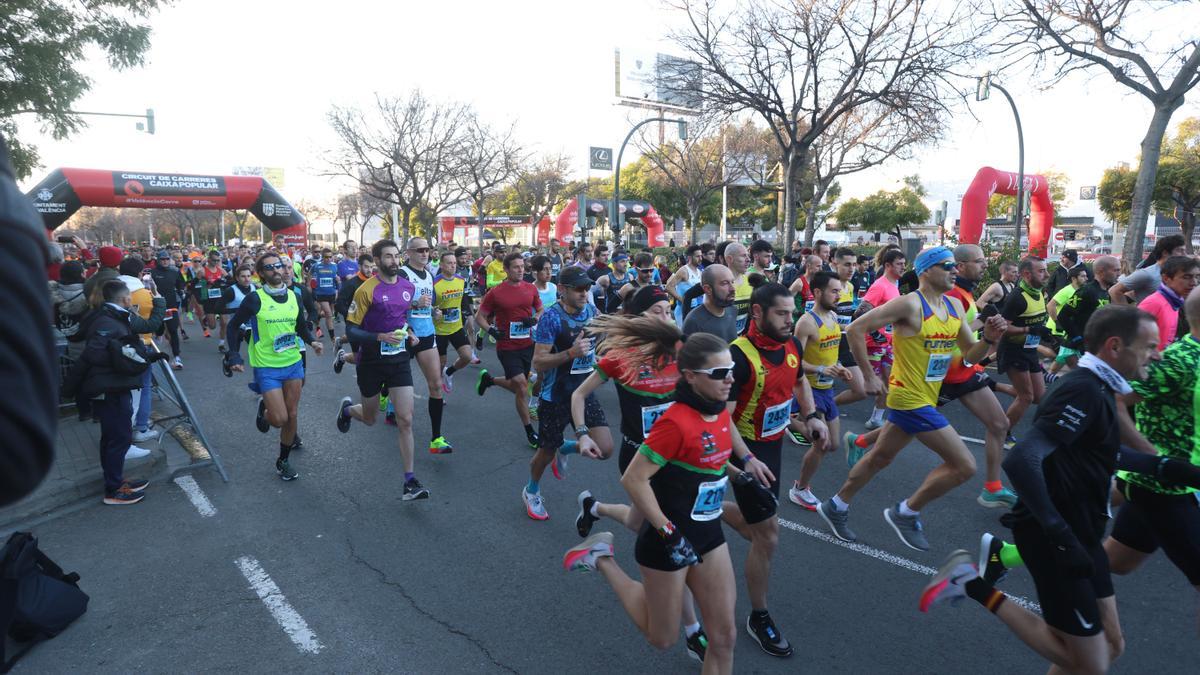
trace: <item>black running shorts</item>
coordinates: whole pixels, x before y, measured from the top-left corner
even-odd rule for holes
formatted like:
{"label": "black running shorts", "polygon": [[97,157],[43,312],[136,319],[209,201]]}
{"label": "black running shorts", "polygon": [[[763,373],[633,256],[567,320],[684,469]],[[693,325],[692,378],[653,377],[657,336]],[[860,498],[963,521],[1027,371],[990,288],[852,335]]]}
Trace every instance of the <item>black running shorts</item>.
{"label": "black running shorts", "polygon": [[857,367],[858,365],[850,349],[848,338],[844,333],[839,344],[838,363],[844,367],[848,368],[853,367]]}
{"label": "black running shorts", "polygon": [[407,354],[402,354],[398,359],[381,362],[377,361],[357,364],[356,371],[358,384],[362,397],[368,398],[380,395],[381,390],[403,387],[413,387],[413,381],[410,363],[410,359]]}
{"label": "black running shorts", "polygon": [[466,330],[460,329],[454,333],[447,335],[437,335],[436,340],[438,351],[443,356],[447,355],[449,346],[456,350],[469,344],[465,331]]}
{"label": "black running shorts", "polygon": [[521,375],[528,376],[531,370],[533,353],[533,347],[531,346],[526,348],[517,350],[498,350],[497,355],[502,367],[505,378],[511,378]]}
{"label": "black running shorts", "polygon": [[623,475],[642,444],[633,441],[625,437],[622,437],[618,455],[618,467],[621,477]]}
{"label": "black running shorts", "polygon": [[[684,569],[671,562],[662,538],[646,521],[638,534],[635,546],[635,560],[641,566],[657,570],[670,572]],[[673,522],[701,558],[708,553],[725,543],[720,518],[711,521],[699,522],[688,519],[681,519]]]}
{"label": "black running shorts", "polygon": [[1107,555],[1100,544],[1084,545],[1092,556],[1095,571],[1090,578],[1067,577],[1059,568],[1054,557],[1053,546],[1036,521],[1016,522],[1013,527],[1014,542],[1034,581],[1043,616],[1047,624],[1070,635],[1085,637],[1099,634],[1102,630],[1098,600],[1114,596]]}
{"label": "black running shorts", "polygon": [[995,390],[996,382],[987,374],[983,372],[976,372],[971,377],[964,381],[956,383],[948,383],[943,381],[938,398],[939,407],[973,392],[986,388]]}
{"label": "black running shorts", "polygon": [[411,354],[415,355],[428,350],[436,348],[436,342],[435,335],[430,335],[419,338],[417,344],[411,348]]}
{"label": "black running shorts", "polygon": [[997,351],[997,370],[1002,373],[1012,370],[1033,373],[1041,373],[1043,370],[1037,349],[1026,349],[1022,346],[1002,342]]}
{"label": "black running shorts", "polygon": [[[568,426],[574,427],[570,412],[570,398],[560,402],[551,402],[543,399],[539,402],[538,411],[538,425],[539,447],[557,450],[562,445],[564,438],[563,429]],[[589,427],[607,427],[608,423],[603,409],[593,393],[588,395],[585,401],[585,424]]]}
{"label": "black running shorts", "polygon": [[1113,539],[1142,553],[1151,554],[1161,547],[1168,558],[1187,578],[1192,586],[1200,585],[1200,507],[1195,494],[1172,495],[1155,492],[1119,479],[1116,486],[1126,496],[1126,502],[1117,513],[1111,533]]}
{"label": "black running shorts", "polygon": [[[781,474],[783,435],[772,441],[760,441],[744,439],[746,446],[754,456],[768,467],[776,479],[769,487],[778,500],[780,493],[780,487],[779,478]],[[731,455],[730,459],[738,468],[742,468],[742,464],[735,456]],[[752,523],[759,521],[747,521]]]}

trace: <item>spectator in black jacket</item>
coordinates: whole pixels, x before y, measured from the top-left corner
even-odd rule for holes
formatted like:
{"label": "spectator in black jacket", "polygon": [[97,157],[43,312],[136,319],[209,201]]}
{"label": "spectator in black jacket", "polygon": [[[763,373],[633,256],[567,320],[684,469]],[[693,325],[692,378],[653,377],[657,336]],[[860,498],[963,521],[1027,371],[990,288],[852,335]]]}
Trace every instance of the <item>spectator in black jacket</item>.
{"label": "spectator in black jacket", "polygon": [[104,503],[112,505],[134,504],[142,500],[147,481],[135,479],[125,480],[123,473],[125,457],[132,443],[132,404],[131,391],[142,386],[144,373],[153,361],[167,358],[166,354],[150,351],[131,325],[132,296],[127,285],[118,279],[106,283],[100,288],[104,304],[84,318],[81,330],[85,335],[85,345],[81,358],[81,367],[74,370],[68,386],[77,387],[82,395],[93,399],[93,412],[101,426],[100,456],[104,479]]}
{"label": "spectator in black jacket", "polygon": [[1057,291],[1071,284],[1071,270],[1080,267],[1084,269],[1087,275],[1083,283],[1085,283],[1093,278],[1092,269],[1085,264],[1079,261],[1077,250],[1067,249],[1062,252],[1058,266],[1047,280],[1045,294],[1047,298],[1052,298]]}
{"label": "spectator in black jacket", "polygon": [[9,325],[20,329],[0,332],[0,368],[4,385],[0,393],[0,507],[13,503],[32,492],[44,478],[51,467],[58,419],[58,375],[56,351],[52,336],[53,322],[47,286],[47,234],[41,219],[28,198],[17,189],[5,142],[0,136],[0,267],[4,272],[4,293],[0,293],[0,313]]}

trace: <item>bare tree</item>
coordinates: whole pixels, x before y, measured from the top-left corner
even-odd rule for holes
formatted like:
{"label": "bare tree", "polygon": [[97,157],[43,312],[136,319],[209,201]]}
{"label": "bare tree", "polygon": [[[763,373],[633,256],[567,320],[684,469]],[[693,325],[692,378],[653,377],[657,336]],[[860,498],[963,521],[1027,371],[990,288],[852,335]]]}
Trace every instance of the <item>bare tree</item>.
{"label": "bare tree", "polygon": [[506,210],[514,214],[528,214],[535,231],[537,224],[572,196],[566,189],[570,183],[567,177],[572,160],[563,153],[545,155],[535,161],[524,163],[511,183],[489,201],[488,211]]}
{"label": "bare tree", "polygon": [[390,98],[377,95],[374,108],[369,112],[354,108],[334,107],[328,114],[328,120],[339,139],[339,147],[331,154],[329,175],[346,176],[356,181],[375,198],[397,205],[401,213],[402,241],[409,239],[409,227],[413,213],[424,203],[436,212],[465,196],[456,179],[462,144],[461,128],[470,115],[470,108],[460,103],[442,103],[429,100],[417,89],[402,98]]}
{"label": "bare tree", "polygon": [[959,93],[953,85],[954,69],[972,62],[979,54],[970,3],[957,3],[937,13],[922,0],[751,0],[738,4],[731,14],[718,14],[715,0],[676,0],[676,7],[685,15],[687,27],[671,37],[698,65],[702,85],[696,90],[689,74],[690,94],[701,98],[705,105],[731,114],[749,110],[763,118],[776,140],[782,161],[782,182],[785,195],[784,246],[789,246],[796,228],[796,178],[810,160],[812,145],[844,116],[866,105],[932,120],[942,118]]}
{"label": "bare tree", "polygon": [[511,126],[500,131],[483,123],[474,111],[470,111],[463,127],[463,142],[459,158],[458,187],[472,200],[478,219],[478,235],[480,247],[483,241],[484,219],[488,210],[489,198],[498,193],[501,187],[516,176],[525,160],[521,146],[514,138],[514,130]]}
{"label": "bare tree", "polygon": [[1056,82],[1077,70],[1105,70],[1118,83],[1146,98],[1155,109],[1141,144],[1141,155],[1122,255],[1125,266],[1131,266],[1141,259],[1144,233],[1153,200],[1162,141],[1173,113],[1185,103],[1185,95],[1200,82],[1200,25],[1194,13],[1179,16],[1182,21],[1172,22],[1172,28],[1183,28],[1184,36],[1168,41],[1148,30],[1140,34],[1135,26],[1144,26],[1168,5],[1195,6],[1195,1],[1173,0],[1152,3],[1141,0],[1007,0],[995,11],[994,21],[1001,32],[997,41],[999,53],[1022,57],[1019,62],[1054,66],[1051,82]]}
{"label": "bare tree", "polygon": [[637,142],[643,156],[655,169],[665,184],[677,192],[682,199],[687,211],[687,222],[691,232],[691,240],[696,241],[699,225],[699,213],[705,201],[714,193],[726,185],[726,172],[723,166],[724,159],[722,129],[723,115],[710,113],[701,115],[688,122],[688,138],[666,143],[652,144],[643,133]]}

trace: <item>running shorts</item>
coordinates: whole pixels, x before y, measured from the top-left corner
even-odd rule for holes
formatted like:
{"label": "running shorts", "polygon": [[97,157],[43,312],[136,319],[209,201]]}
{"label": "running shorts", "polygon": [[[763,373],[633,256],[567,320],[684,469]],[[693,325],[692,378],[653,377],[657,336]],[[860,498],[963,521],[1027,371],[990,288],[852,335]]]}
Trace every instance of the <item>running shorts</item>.
{"label": "running shorts", "polygon": [[1168,558],[1187,578],[1192,586],[1200,585],[1200,506],[1194,493],[1176,495],[1160,493],[1117,479],[1117,487],[1126,496],[1126,502],[1117,513],[1111,533],[1113,539],[1142,553],[1151,554],[1161,547]]}
{"label": "running shorts", "polygon": [[282,389],[284,381],[293,380],[303,380],[305,376],[305,371],[301,360],[291,365],[283,367],[253,367],[253,376],[258,393],[262,394],[275,389]]}
{"label": "running shorts", "polygon": [[357,379],[360,392],[363,398],[369,398],[380,395],[381,391],[385,391],[392,388],[413,387],[413,380],[411,370],[411,361],[407,354],[403,354],[395,360],[358,364],[356,368]]}
{"label": "running shorts", "polygon": [[[824,416],[826,421],[831,421],[839,418],[839,410],[835,400],[835,394],[833,388],[824,389],[812,388],[812,394],[816,411],[821,412]],[[797,407],[794,401],[793,408]]]}
{"label": "running shorts", "polygon": [[436,347],[436,342],[435,335],[431,334],[426,336],[418,338],[418,342],[410,350],[412,355],[416,355],[428,350]]}
{"label": "running shorts", "polygon": [[[777,500],[780,493],[779,478],[782,474],[782,455],[783,435],[773,441],[764,441],[744,439],[745,444],[751,453],[768,467],[776,479],[769,487]],[[767,516],[755,520],[746,515],[747,523],[754,524],[771,516]],[[742,462],[732,455],[729,461],[734,463],[738,468],[742,468]]]}
{"label": "running shorts", "polygon": [[[557,450],[563,444],[564,436],[563,429],[568,426],[574,427],[570,412],[570,398],[560,402],[541,400],[538,407],[538,425],[539,447]],[[593,393],[588,395],[585,401],[585,424],[589,427],[607,427],[608,425],[603,408]]]}
{"label": "running shorts", "polygon": [[844,333],[839,344],[838,363],[846,368],[855,367],[858,365],[850,349],[848,338]]}
{"label": "running shorts", "polygon": [[521,375],[528,376],[531,370],[533,351],[533,346],[516,350],[498,350],[497,355],[502,367],[505,378],[511,378]]}
{"label": "running shorts", "polygon": [[872,341],[868,340],[867,344],[868,350],[868,356],[873,370],[878,377],[882,378],[886,377],[885,372],[891,369],[894,362],[894,349],[892,343],[888,342],[881,345],[877,345]]}
{"label": "running shorts", "polygon": [[1019,345],[1011,346],[1007,343],[1002,342],[997,351],[997,367],[999,372],[1006,372],[1012,370],[1033,373],[1039,373],[1043,371],[1039,355],[1036,349],[1027,349]]}
{"label": "running shorts", "polygon": [[[662,571],[673,572],[684,568],[674,564],[669,557],[662,538],[648,522],[644,522],[638,534],[635,546],[635,560],[641,566]],[[692,545],[694,550],[701,558],[725,543],[720,519],[703,522],[697,522],[686,516],[672,521],[683,535]]]}
{"label": "running shorts", "polygon": [[448,352],[448,348],[452,347],[456,350],[469,344],[468,339],[464,330],[460,328],[458,331],[448,335],[436,335],[436,341],[439,354],[445,356]]}
{"label": "running shorts", "polygon": [[332,303],[336,301],[336,294],[330,295],[320,295],[314,294],[314,298],[315,302],[325,302]]}
{"label": "running shorts", "polygon": [[939,407],[973,392],[985,388],[989,388],[995,392],[997,382],[985,372],[977,372],[963,382],[955,383],[943,382],[939,394],[938,403]]}
{"label": "running shorts", "polygon": [[1034,581],[1043,616],[1047,624],[1070,635],[1085,637],[1099,634],[1102,630],[1098,600],[1114,595],[1107,555],[1100,544],[1084,545],[1093,558],[1094,574],[1087,578],[1072,577],[1063,573],[1056,563],[1053,545],[1035,521],[1013,523],[1014,542]]}
{"label": "running shorts", "polygon": [[621,477],[624,474],[639,449],[641,444],[624,437],[622,437],[618,455],[618,466]]}
{"label": "running shorts", "polygon": [[886,412],[886,419],[902,429],[907,434],[914,435],[924,432],[935,431],[950,425],[945,417],[932,406],[924,406],[910,410],[897,410],[889,408]]}

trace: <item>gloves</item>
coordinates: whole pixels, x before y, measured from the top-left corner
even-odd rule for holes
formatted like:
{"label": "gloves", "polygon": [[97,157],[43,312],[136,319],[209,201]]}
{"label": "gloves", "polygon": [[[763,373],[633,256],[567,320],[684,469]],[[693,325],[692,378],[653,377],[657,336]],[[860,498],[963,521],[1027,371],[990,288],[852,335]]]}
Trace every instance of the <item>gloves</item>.
{"label": "gloves", "polygon": [[537,318],[531,317],[522,319],[520,323],[524,327],[530,328],[536,326],[538,322]]}
{"label": "gloves", "polygon": [[487,332],[492,338],[497,340],[502,338],[501,337],[500,333],[497,326],[493,325],[488,328]]}
{"label": "gloves", "polygon": [[735,500],[747,522],[753,524],[767,519],[776,514],[777,510],[777,500],[771,490],[761,484],[750,474],[743,472],[731,480]]}
{"label": "gloves", "polygon": [[691,543],[678,530],[673,523],[669,522],[664,527],[657,530],[658,534],[662,538],[668,557],[673,564],[681,568],[697,564],[703,561],[695,551]]}
{"label": "gloves", "polygon": [[163,352],[154,352],[149,355],[148,362],[152,363],[160,361],[164,361],[168,359],[169,355]]}
{"label": "gloves", "polygon": [[1088,578],[1094,574],[1094,563],[1092,557],[1082,545],[1066,524],[1046,533],[1051,541],[1055,559],[1058,567],[1069,576],[1079,578]]}

